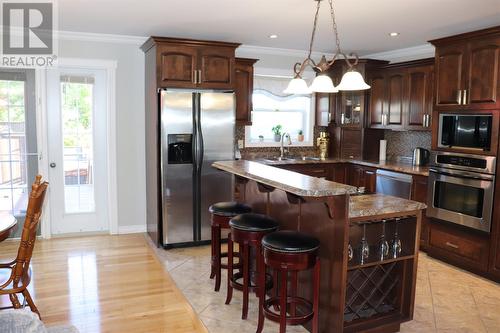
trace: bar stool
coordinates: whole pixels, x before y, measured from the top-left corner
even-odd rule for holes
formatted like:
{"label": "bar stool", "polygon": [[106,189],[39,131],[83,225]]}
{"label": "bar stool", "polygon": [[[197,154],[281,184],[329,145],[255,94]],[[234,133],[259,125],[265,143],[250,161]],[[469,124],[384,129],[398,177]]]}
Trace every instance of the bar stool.
{"label": "bar stool", "polygon": [[[227,264],[222,264],[221,259],[228,256],[227,252],[221,252],[221,229],[230,229],[229,224],[230,219],[240,214],[252,212],[252,208],[242,203],[232,202],[221,202],[213,204],[209,207],[209,211],[211,214],[211,272],[210,279],[216,278],[215,287],[215,291],[219,291],[221,282],[221,269],[227,269]],[[235,255],[239,258],[239,252]],[[230,238],[229,234],[227,238]]]}
{"label": "bar stool", "polygon": [[[266,300],[266,292],[259,289],[259,317],[257,333],[263,332],[264,317],[280,324],[280,333],[286,333],[286,325],[300,325],[312,320],[312,333],[318,333],[318,317],[320,282],[320,261],[318,254],[320,242],[315,238],[296,231],[279,231],[266,235],[262,240],[263,260],[258,268],[260,278],[262,277],[268,267],[278,271],[280,278],[279,295],[273,296]],[[309,270],[313,268],[313,293],[312,302],[301,297],[297,296],[297,275],[299,271]],[[290,295],[288,295],[288,272],[292,278],[290,285]],[[263,283],[261,278],[258,284]]]}
{"label": "bar stool", "polygon": [[[250,248],[255,249],[257,267],[263,261],[261,249],[261,240],[265,235],[278,230],[279,225],[275,220],[268,216],[260,214],[246,213],[237,216],[231,219],[229,223],[231,230],[230,237],[228,240],[228,279],[226,304],[230,303],[232,298],[233,288],[243,292],[242,319],[246,319],[248,314],[248,300],[250,291],[257,293],[259,289],[265,290],[272,285],[272,280],[267,278],[264,271],[264,275],[261,280],[256,271],[250,271]],[[234,243],[239,244],[240,252],[240,257],[243,267],[243,271],[233,274],[233,247]],[[252,283],[252,276],[254,281],[262,280],[261,284]]]}

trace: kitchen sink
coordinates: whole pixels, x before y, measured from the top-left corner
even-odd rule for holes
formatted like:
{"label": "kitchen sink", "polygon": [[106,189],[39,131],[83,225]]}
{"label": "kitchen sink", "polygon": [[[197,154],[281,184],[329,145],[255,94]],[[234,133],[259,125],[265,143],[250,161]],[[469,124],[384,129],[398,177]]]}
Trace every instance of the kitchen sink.
{"label": "kitchen sink", "polygon": [[264,158],[264,160],[269,162],[284,161],[319,161],[320,159],[321,158],[315,157],[307,157],[303,156],[303,157],[298,156],[288,157],[282,157],[276,156],[278,157],[272,157]]}

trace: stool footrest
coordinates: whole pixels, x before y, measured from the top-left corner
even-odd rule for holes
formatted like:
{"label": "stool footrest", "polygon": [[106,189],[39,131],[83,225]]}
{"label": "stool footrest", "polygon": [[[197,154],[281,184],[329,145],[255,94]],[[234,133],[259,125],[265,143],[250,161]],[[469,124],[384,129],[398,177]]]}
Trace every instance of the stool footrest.
{"label": "stool footrest", "polygon": [[[298,325],[303,324],[309,321],[314,315],[312,303],[304,298],[295,296],[287,296],[287,305],[294,305],[298,308],[300,306],[306,308],[307,313],[293,316],[288,314],[286,317],[286,323],[290,325]],[[280,304],[280,297],[272,297],[264,301],[263,308],[264,316],[269,319],[276,322],[280,322],[280,313],[272,310],[272,308],[279,308]]]}
{"label": "stool footrest", "polygon": [[[239,282],[238,281],[238,280],[242,280],[243,276],[243,272],[235,272],[237,273],[233,273],[233,277],[231,278],[229,282],[230,284],[234,289],[242,291],[243,289],[243,284]],[[249,291],[255,292],[258,289],[254,281],[257,281],[256,272],[252,272],[249,283]],[[271,289],[273,285],[273,280],[271,275],[266,273],[266,281],[265,285],[266,291]]]}

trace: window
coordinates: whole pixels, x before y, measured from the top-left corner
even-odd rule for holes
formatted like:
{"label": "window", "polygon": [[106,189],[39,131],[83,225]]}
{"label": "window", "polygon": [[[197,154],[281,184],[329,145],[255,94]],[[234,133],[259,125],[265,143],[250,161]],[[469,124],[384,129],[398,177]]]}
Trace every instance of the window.
{"label": "window", "polygon": [[[249,147],[264,146],[280,146],[280,141],[276,139],[272,129],[276,126],[281,125],[281,133],[289,133],[292,140],[292,145],[299,146],[313,146],[313,99],[311,95],[284,95],[282,92],[289,81],[281,78],[260,77],[256,77],[254,83],[252,121],[252,126],[247,126],[245,130],[245,146]],[[303,141],[299,141],[299,131],[302,131]]]}

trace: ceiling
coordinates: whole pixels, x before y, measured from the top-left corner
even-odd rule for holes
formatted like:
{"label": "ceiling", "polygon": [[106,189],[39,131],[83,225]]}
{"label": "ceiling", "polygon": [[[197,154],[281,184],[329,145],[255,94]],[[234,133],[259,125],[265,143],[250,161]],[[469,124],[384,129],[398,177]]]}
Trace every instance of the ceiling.
{"label": "ceiling", "polygon": [[[311,0],[144,0],[73,0],[59,2],[59,30],[139,36],[150,35],[232,41],[250,45],[305,50],[308,46],[316,2]],[[500,0],[482,0],[478,1],[464,0],[337,0],[334,1],[342,48],[346,51],[355,51],[362,55],[420,45],[431,39],[479,29],[500,24]],[[328,7],[328,3],[324,1],[321,8],[318,31],[314,50],[328,53],[334,50]],[[393,39],[387,34],[394,31],[401,34]],[[278,34],[278,39],[268,39],[269,34]]]}

